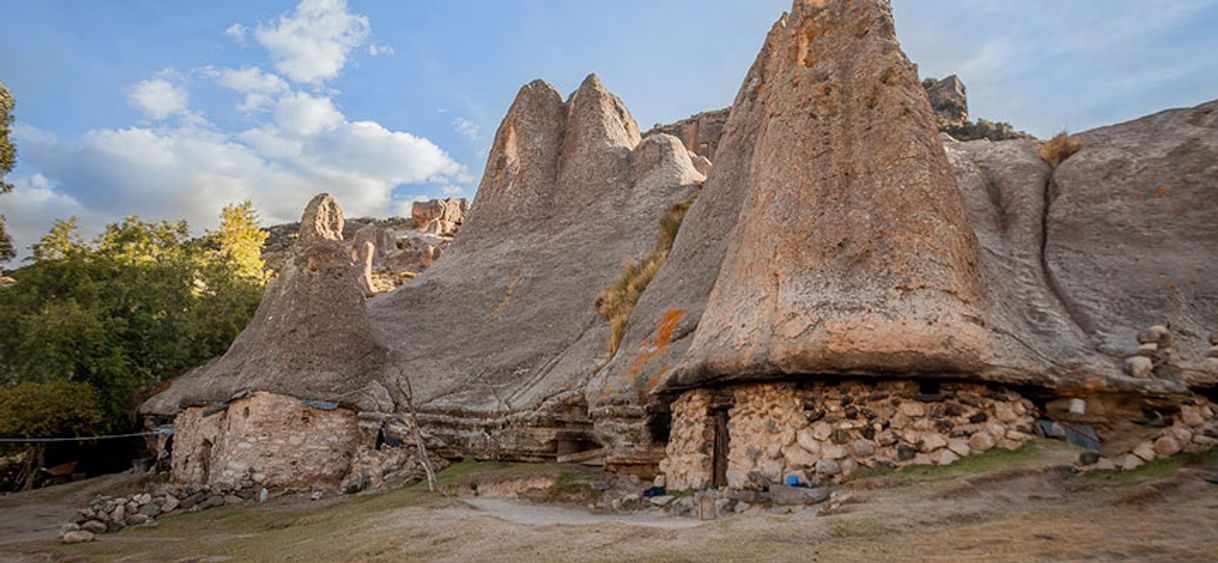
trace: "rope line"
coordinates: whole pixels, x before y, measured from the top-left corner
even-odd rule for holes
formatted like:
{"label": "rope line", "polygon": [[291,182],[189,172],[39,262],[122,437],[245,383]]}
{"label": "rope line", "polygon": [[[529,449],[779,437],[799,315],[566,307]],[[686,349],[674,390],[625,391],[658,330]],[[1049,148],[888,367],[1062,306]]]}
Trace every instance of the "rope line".
{"label": "rope line", "polygon": [[168,434],[172,431],[155,430],[146,432],[110,435],[77,437],[51,437],[29,438],[12,438],[0,437],[0,443],[43,443],[72,442],[126,438],[162,434]]}

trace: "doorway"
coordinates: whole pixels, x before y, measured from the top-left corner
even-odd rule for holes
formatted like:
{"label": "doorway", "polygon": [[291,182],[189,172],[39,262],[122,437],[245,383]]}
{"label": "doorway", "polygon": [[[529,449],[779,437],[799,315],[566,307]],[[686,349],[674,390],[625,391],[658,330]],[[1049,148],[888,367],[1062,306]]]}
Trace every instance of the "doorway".
{"label": "doorway", "polygon": [[728,430],[729,414],[729,407],[713,408],[710,413],[713,423],[712,477],[711,487],[716,489],[727,485],[728,454],[730,445],[730,438]]}

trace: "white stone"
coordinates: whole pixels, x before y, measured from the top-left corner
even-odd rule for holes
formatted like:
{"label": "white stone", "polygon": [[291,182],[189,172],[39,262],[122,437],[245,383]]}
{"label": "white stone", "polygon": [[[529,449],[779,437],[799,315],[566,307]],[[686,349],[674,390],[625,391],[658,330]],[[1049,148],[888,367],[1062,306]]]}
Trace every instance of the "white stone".
{"label": "white stone", "polygon": [[821,454],[823,458],[833,460],[841,459],[847,457],[847,451],[845,447],[834,444],[826,444],[822,447]]}
{"label": "white stone", "polygon": [[1132,454],[1126,454],[1121,462],[1120,466],[1122,470],[1132,470],[1139,467],[1145,463],[1143,459],[1136,455]]}
{"label": "white stone", "polygon": [[996,402],[994,405],[994,417],[999,421],[1005,423],[1012,423],[1018,420],[1018,415],[1009,403],[1001,402]]}
{"label": "white stone", "polygon": [[908,402],[903,402],[899,405],[898,409],[900,413],[910,418],[918,418],[925,415],[925,411],[924,407],[921,403],[906,401]]}
{"label": "white stone", "polygon": [[799,447],[809,452],[814,453],[818,452],[820,448],[820,442],[816,438],[813,430],[809,429],[800,430],[796,435],[796,441]]}
{"label": "white stone", "polygon": [[968,444],[971,449],[980,452],[985,452],[995,447],[996,441],[990,433],[984,430],[975,433],[968,439]]}
{"label": "white stone", "polygon": [[949,465],[960,459],[960,456],[956,454],[950,449],[943,449],[938,453],[937,462],[938,465]]}
{"label": "white stone", "polygon": [[814,424],[811,428],[813,437],[818,441],[822,442],[828,439],[832,435],[833,429],[832,425],[826,422],[821,421]]}
{"label": "white stone", "polygon": [[1154,460],[1156,456],[1154,447],[1151,442],[1144,442],[1135,447],[1131,454],[1145,461],[1150,461]]}
{"label": "white stone", "polygon": [[1154,444],[1154,451],[1160,456],[1165,457],[1169,457],[1180,452],[1182,447],[1179,441],[1173,436],[1166,436],[1166,435],[1157,439]]}
{"label": "white stone", "polygon": [[948,449],[960,457],[964,457],[970,455],[971,451],[968,441],[961,439],[953,439],[948,441]]}
{"label": "white stone", "polygon": [[1180,412],[1180,421],[1188,426],[1197,427],[1205,424],[1205,420],[1199,408],[1195,406],[1186,405],[1181,407]]}
{"label": "white stone", "polygon": [[923,452],[932,452],[944,447],[947,446],[947,441],[941,434],[929,432],[922,435],[919,442],[919,449]]}

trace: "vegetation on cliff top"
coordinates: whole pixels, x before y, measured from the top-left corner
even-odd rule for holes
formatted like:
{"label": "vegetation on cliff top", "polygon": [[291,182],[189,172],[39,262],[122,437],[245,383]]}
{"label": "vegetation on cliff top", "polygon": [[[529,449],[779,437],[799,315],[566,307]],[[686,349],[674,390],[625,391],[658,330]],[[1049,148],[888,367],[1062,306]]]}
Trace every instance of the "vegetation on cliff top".
{"label": "vegetation on cliff top", "polygon": [[612,284],[600,293],[596,302],[596,308],[599,314],[610,322],[612,331],[608,347],[611,355],[617,351],[631,313],[640,296],[665,262],[667,254],[672,247],[686,213],[696,199],[696,195],[687,200],[672,204],[659,218],[660,233],[655,246],[640,261],[628,260],[623,263],[622,270]]}

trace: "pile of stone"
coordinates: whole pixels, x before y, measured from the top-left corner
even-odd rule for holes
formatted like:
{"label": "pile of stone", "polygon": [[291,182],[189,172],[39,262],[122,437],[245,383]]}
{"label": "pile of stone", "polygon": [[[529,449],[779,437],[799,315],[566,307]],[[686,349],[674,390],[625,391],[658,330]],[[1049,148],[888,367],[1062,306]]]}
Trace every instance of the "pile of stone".
{"label": "pile of stone", "polygon": [[165,485],[157,488],[152,492],[143,492],[125,496],[98,496],[85,507],[78,510],[76,517],[63,528],[61,538],[64,543],[75,543],[93,540],[99,534],[116,532],[126,527],[156,527],[158,518],[188,512],[193,512],[221,506],[266,501],[269,495],[267,489],[261,487],[248,477],[234,484],[220,483],[209,485]]}
{"label": "pile of stone", "polygon": [[1175,353],[1173,342],[1173,335],[1168,327],[1161,325],[1155,325],[1141,332],[1138,336],[1139,346],[1136,355],[1127,358],[1125,364],[1126,373],[1132,377],[1142,379],[1167,375],[1169,363]]}
{"label": "pile of stone", "polygon": [[[395,488],[420,481],[426,477],[426,471],[415,447],[385,447],[378,449],[362,446],[356,450],[351,462],[351,469],[340,485],[340,490],[345,494],[354,494],[367,489]],[[432,457],[433,470],[440,471],[449,464],[444,458]]]}
{"label": "pile of stone", "polygon": [[665,460],[659,466],[672,490],[703,489],[711,484],[713,431],[709,409],[716,405],[728,405],[730,443],[726,478],[729,488],[763,491],[794,476],[807,483],[818,484],[838,481],[861,467],[895,468],[906,465],[949,465],[962,457],[996,448],[1015,449],[1034,437],[1033,404],[1014,392],[978,384],[944,383],[936,390],[923,389],[913,381],[886,381],[873,384],[852,381],[836,384],[820,381],[806,384],[786,383],[744,385],[718,390],[700,389],[687,392],[673,404],[673,426]]}
{"label": "pile of stone", "polygon": [[1214,405],[1205,399],[1193,398],[1180,406],[1178,414],[1163,419],[1164,427],[1154,436],[1139,443],[1127,451],[1115,454],[1107,454],[1085,469],[1110,470],[1114,469],[1131,470],[1158,459],[1164,459],[1180,453],[1196,453],[1218,447],[1218,423],[1215,423]]}

